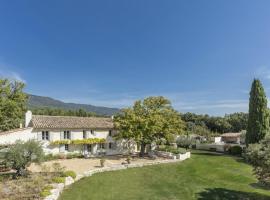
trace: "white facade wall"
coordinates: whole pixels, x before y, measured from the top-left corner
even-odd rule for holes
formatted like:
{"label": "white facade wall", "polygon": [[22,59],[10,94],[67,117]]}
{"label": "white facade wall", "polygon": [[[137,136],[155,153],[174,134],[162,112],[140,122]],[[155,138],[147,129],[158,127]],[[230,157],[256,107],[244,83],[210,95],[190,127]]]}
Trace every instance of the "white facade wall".
{"label": "white facade wall", "polygon": [[[101,152],[105,153],[107,155],[112,155],[119,154],[123,153],[123,150],[122,143],[118,141],[117,142],[113,139],[113,135],[117,133],[113,130],[110,132],[112,132],[112,136],[109,135],[110,130],[85,130],[86,133],[86,138],[104,138],[106,141],[105,145],[104,143],[105,149],[103,150],[100,149],[99,144],[92,144],[90,148],[91,148],[90,153],[87,149],[86,145],[75,145],[69,144],[69,149],[67,152],[65,149],[65,145],[52,145],[51,142],[63,139],[64,138],[60,136],[62,135],[64,131],[70,131],[70,136],[71,140],[77,140],[84,139],[83,136],[83,132],[84,130],[71,130],[67,129],[65,130],[36,130],[36,134],[38,135],[37,139],[43,142],[43,147],[46,154],[50,153],[54,154],[63,153],[67,154],[68,153],[80,153],[89,154],[94,156],[99,154]],[[42,141],[42,132],[43,131],[49,131],[49,141]],[[112,148],[109,148],[109,143],[112,143]]]}
{"label": "white facade wall", "polygon": [[214,137],[214,143],[220,143],[222,139],[221,137]]}
{"label": "white facade wall", "polygon": [[31,131],[34,129],[30,128],[24,128],[26,129],[17,130],[13,132],[9,132],[6,134],[0,135],[0,145],[5,145],[14,144],[15,142],[15,141],[19,140],[23,141],[27,141],[31,139],[37,139],[37,134]]}
{"label": "white facade wall", "polygon": [[[130,146],[133,146],[128,149],[128,144],[123,140],[116,141],[112,138],[116,133],[116,131],[112,130],[112,136],[109,135],[110,130],[93,130],[91,134],[91,130],[86,130],[86,138],[103,138],[107,141],[104,145],[106,149],[100,149],[100,144],[92,144],[90,148],[90,153],[85,145],[75,145],[69,144],[69,149],[67,152],[65,149],[65,145],[53,145],[52,142],[61,140],[64,131],[70,131],[71,140],[77,140],[83,139],[83,130],[45,130],[47,129],[41,130],[36,130],[32,128],[26,128],[21,130],[16,130],[0,136],[0,145],[9,144],[14,144],[18,140],[27,141],[31,139],[34,139],[42,143],[43,149],[46,154],[54,154],[65,153],[63,154],[72,153],[81,153],[88,154],[94,156],[98,155],[102,152],[108,155],[112,155],[125,153],[132,152],[136,151],[136,144]],[[49,140],[42,140],[42,131],[49,131]],[[111,148],[109,148],[109,143],[113,143],[111,144]]]}

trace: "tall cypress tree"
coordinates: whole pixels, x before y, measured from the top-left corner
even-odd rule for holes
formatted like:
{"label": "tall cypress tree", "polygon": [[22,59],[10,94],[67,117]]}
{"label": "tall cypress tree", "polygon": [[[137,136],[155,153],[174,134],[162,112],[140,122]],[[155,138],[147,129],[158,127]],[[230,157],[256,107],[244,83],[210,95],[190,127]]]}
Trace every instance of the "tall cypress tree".
{"label": "tall cypress tree", "polygon": [[250,93],[249,106],[249,114],[247,131],[246,138],[246,144],[258,143],[260,140],[264,138],[267,133],[268,135],[269,129],[269,121],[267,105],[267,99],[265,94],[264,89],[259,79],[254,79],[251,89]]}

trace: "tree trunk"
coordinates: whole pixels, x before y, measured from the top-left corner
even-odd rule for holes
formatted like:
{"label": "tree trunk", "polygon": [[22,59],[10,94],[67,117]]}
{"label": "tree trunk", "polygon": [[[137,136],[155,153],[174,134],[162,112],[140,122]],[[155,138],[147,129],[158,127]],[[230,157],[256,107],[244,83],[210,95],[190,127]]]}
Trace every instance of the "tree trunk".
{"label": "tree trunk", "polygon": [[145,143],[141,143],[140,156],[140,157],[144,157],[145,153],[145,147],[146,147]]}

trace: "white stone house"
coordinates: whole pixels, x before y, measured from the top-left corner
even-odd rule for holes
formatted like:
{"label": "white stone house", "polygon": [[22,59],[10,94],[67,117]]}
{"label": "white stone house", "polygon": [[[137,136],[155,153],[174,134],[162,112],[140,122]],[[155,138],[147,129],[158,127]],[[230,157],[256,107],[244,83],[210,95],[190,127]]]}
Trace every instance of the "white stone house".
{"label": "white stone house", "polygon": [[[31,111],[27,111],[25,115],[25,128],[22,128],[4,132],[0,132],[0,145],[7,145],[15,143],[16,140],[26,141],[30,139],[34,139],[42,143],[43,149],[46,154],[73,153],[82,153],[91,156],[96,156],[101,154],[110,155],[126,153],[128,150],[124,141],[122,140],[115,140],[113,136],[117,133],[114,128],[112,119],[103,117],[85,117],[63,116],[55,116],[33,115]],[[81,144],[80,142],[91,138],[94,140],[103,141],[90,144]]]}

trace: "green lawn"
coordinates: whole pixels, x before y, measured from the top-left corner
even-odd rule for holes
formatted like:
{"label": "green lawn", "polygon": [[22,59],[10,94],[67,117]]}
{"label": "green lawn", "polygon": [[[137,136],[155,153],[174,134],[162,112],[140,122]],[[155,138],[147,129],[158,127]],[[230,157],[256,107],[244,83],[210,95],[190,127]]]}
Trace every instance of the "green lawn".
{"label": "green lawn", "polygon": [[139,168],[135,168],[126,170],[96,174],[91,177],[85,178],[74,184],[69,188],[64,191],[60,199],[63,200],[137,200],[187,200],[191,199],[208,200],[229,200],[240,199],[247,200],[252,199],[257,200],[266,199],[270,199],[270,191],[259,187],[256,183],[256,180],[252,174],[252,170],[250,166],[246,164],[239,159],[233,157],[204,152],[197,151],[192,153],[192,158],[183,162],[175,164],[164,164]]}

